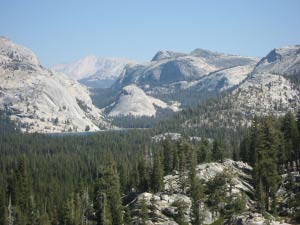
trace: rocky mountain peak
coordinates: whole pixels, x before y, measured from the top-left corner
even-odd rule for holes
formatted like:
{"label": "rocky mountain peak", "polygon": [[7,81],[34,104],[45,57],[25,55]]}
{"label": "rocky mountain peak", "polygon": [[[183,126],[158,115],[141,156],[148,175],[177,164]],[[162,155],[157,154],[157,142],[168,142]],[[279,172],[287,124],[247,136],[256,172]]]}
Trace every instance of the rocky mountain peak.
{"label": "rocky mountain peak", "polygon": [[10,68],[14,68],[14,69],[22,67],[27,67],[32,69],[36,69],[41,66],[36,56],[32,51],[25,47],[17,45],[8,39],[2,36],[0,38],[0,64],[5,66],[6,69]]}
{"label": "rocky mountain peak", "polygon": [[223,56],[226,54],[215,52],[208,50],[200,48],[197,48],[190,53],[193,56],[200,57],[208,59],[218,57]]}
{"label": "rocky mountain peak", "polygon": [[158,61],[164,59],[178,57],[186,56],[188,54],[177,52],[171,51],[161,50],[157,52],[153,58],[152,61]]}
{"label": "rocky mountain peak", "polygon": [[279,48],[274,49],[274,51],[278,53],[279,55],[284,56],[296,56],[300,54],[300,45],[288,45],[290,46],[286,46]]}
{"label": "rocky mountain peak", "polygon": [[293,46],[288,46],[274,49],[268,53],[265,57],[261,59],[259,63],[256,65],[255,72],[262,73],[269,73],[283,75],[292,75],[299,74],[300,72],[300,45],[291,45]]}
{"label": "rocky mountain peak", "polygon": [[265,60],[269,63],[275,62],[278,61],[287,59],[293,57],[297,57],[300,53],[300,45],[295,45],[291,46],[287,46],[279,48],[276,48],[269,52],[266,57],[265,57],[260,61],[265,61]]}

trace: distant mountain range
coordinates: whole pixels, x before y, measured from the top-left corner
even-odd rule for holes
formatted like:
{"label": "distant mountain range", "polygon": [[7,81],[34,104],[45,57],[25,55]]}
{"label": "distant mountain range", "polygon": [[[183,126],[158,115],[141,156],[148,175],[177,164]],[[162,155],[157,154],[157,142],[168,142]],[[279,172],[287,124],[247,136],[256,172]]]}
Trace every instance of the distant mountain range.
{"label": "distant mountain range", "polygon": [[[296,111],[300,106],[300,46],[296,45],[274,49],[262,59],[250,57],[223,54],[201,49],[196,49],[189,54],[170,51],[158,51],[150,62],[142,63],[136,63],[126,59],[103,58],[94,56],[88,56],[74,63],[54,66],[51,70],[47,70],[40,64],[38,59],[30,50],[15,44],[1,36],[0,41],[0,109],[6,111],[14,121],[19,123],[24,131],[33,132],[54,132],[96,130],[110,127],[109,120],[118,117],[128,116],[137,117],[145,116],[154,117],[162,110],[177,112],[183,109],[200,105],[192,117],[181,116],[183,126],[187,127],[216,126],[247,126],[254,115],[282,115],[288,111]],[[76,80],[90,87],[105,87],[109,94],[105,95],[97,95],[93,88],[89,90],[75,81]],[[100,109],[94,106],[90,96],[95,100],[105,102]],[[206,104],[207,100],[219,96],[215,104]],[[55,71],[63,71],[67,76],[60,72]]]}
{"label": "distant mountain range", "polygon": [[171,87],[177,84],[181,84],[184,86],[191,86],[195,85],[195,81],[199,81],[203,78],[205,78],[215,72],[219,72],[226,70],[223,74],[228,71],[229,74],[231,69],[237,67],[245,67],[254,66],[260,59],[247,57],[222,54],[208,51],[208,50],[197,49],[188,54],[180,53],[169,51],[160,51],[153,57],[152,61],[142,64],[138,64],[126,67],[122,74],[116,82],[115,86],[125,86],[134,83],[147,89],[157,88],[159,86],[166,88],[172,89]]}
{"label": "distant mountain range", "polygon": [[[198,99],[206,99],[210,97],[232,88],[241,83],[253,69],[255,65],[259,60],[258,58],[247,57],[223,54],[201,49],[196,49],[189,54],[170,51],[161,51],[157,52],[151,61],[144,63],[127,65],[111,88],[120,94],[116,96],[117,101],[111,104],[118,108],[119,104],[132,106],[138,104],[133,98],[127,97],[125,103],[125,98],[120,98],[123,92],[123,89],[130,85],[134,85],[140,88],[140,90],[145,92],[144,96],[151,96],[164,101],[167,104],[171,105],[175,103],[177,106],[182,105],[183,108],[198,103]],[[150,114],[145,107],[135,107],[140,109],[139,113],[126,111],[126,115],[133,115],[146,116]],[[107,115],[114,116],[118,116],[122,114],[119,109],[119,114],[110,113]],[[157,105],[155,105],[156,111],[162,108]],[[196,96],[196,102],[190,100]],[[146,100],[139,102],[147,102]]]}
{"label": "distant mountain range", "polygon": [[[169,51],[159,51],[150,62],[128,66],[124,70],[113,86],[113,89],[120,90],[129,85],[135,85],[139,87],[148,95],[166,101],[175,101],[183,107],[194,107],[201,102],[202,103],[211,98],[220,95],[224,96],[218,105],[230,103],[230,110],[218,111],[217,107],[211,110],[209,115],[199,115],[200,124],[213,124],[210,116],[212,111],[216,111],[215,115],[219,115],[213,120],[221,121],[225,119],[231,120],[234,123],[239,121],[245,125],[255,115],[267,115],[271,113],[275,115],[281,115],[289,110],[293,111],[299,107],[300,99],[299,91],[300,71],[300,49],[299,45],[295,45],[272,50],[266,57],[261,59],[249,57],[222,54],[201,49],[197,49],[188,54]],[[133,104],[130,99],[126,99],[128,105]],[[238,121],[235,117],[239,117]]]}
{"label": "distant mountain range", "polygon": [[134,61],[123,58],[117,58],[101,57],[90,55],[71,63],[55,65],[50,68],[56,71],[64,73],[71,78],[78,81],[83,84],[87,86],[96,88],[98,87],[103,88],[107,88],[111,86],[118,77],[123,70],[126,64],[135,64]]}

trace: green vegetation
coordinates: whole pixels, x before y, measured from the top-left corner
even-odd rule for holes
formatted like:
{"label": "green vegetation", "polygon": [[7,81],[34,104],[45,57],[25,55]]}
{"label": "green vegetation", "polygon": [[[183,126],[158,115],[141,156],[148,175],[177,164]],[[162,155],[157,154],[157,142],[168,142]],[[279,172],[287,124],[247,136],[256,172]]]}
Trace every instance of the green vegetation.
{"label": "green vegetation", "polygon": [[[261,119],[255,118],[251,127],[248,133],[241,143],[240,156],[242,160],[250,163],[253,167],[253,175],[256,192],[256,196],[261,212],[270,212],[275,215],[277,214],[277,201],[275,193],[279,186],[281,179],[280,174],[288,173],[290,177],[290,171],[299,170],[300,166],[300,125],[300,111],[298,114],[296,119],[292,113],[289,112],[282,118],[277,119],[273,117],[259,118]],[[294,194],[296,199],[299,194],[299,189],[293,187],[293,178],[288,178],[289,183],[288,187]],[[300,207],[300,200],[298,202],[294,207]]]}
{"label": "green vegetation", "polygon": [[[288,113],[282,118],[255,118],[250,129],[239,134],[228,132],[222,133],[221,129],[203,131],[203,136],[211,139],[204,138],[200,141],[190,141],[184,138],[179,141],[175,142],[168,139],[161,143],[154,143],[150,138],[155,134],[163,132],[166,128],[161,124],[154,129],[105,132],[84,136],[55,136],[35,134],[21,134],[18,129],[5,115],[1,114],[0,119],[0,224],[9,224],[13,219],[13,224],[66,224],[70,225],[85,224],[132,224],[132,212],[125,206],[138,194],[144,192],[160,192],[163,188],[163,176],[177,170],[179,175],[179,183],[181,190],[189,196],[192,201],[191,215],[192,224],[203,224],[204,204],[224,221],[233,214],[245,211],[245,197],[231,193],[230,174],[226,172],[205,183],[197,177],[195,169],[197,164],[230,158],[240,159],[250,163],[253,167],[254,184],[256,189],[255,197],[259,204],[259,209],[263,212],[277,213],[277,200],[274,194],[280,182],[281,174],[290,172],[299,168],[300,152],[299,148],[300,112],[295,119],[293,113]],[[299,207],[299,186],[289,174],[287,188],[294,196],[287,204],[291,207]],[[175,220],[180,224],[186,224],[184,215],[186,206],[181,202],[177,202],[177,212]],[[148,218],[149,210],[145,202],[141,201],[141,220],[144,224]],[[296,211],[293,216],[296,221],[300,218]],[[183,136],[189,135],[187,130]],[[240,151],[235,150],[240,146]]]}

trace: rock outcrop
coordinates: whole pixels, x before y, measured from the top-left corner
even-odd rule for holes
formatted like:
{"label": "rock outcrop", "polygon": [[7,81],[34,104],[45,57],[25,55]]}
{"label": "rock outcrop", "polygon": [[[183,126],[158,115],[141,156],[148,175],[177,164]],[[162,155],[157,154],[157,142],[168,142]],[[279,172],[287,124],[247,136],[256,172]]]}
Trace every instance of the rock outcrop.
{"label": "rock outcrop", "polygon": [[168,109],[174,111],[179,111],[179,105],[173,102],[174,103],[169,104],[148,95],[144,91],[138,87],[134,85],[130,85],[125,87],[124,87],[118,96],[116,101],[109,107],[111,107],[110,111],[108,115],[113,117],[118,116],[135,116],[133,117],[147,116],[151,117],[156,115],[158,109]]}
{"label": "rock outcrop", "polygon": [[[203,224],[210,224],[214,223],[228,225],[263,225],[267,224],[276,225],[290,225],[281,218],[276,218],[269,214],[263,215],[256,211],[256,203],[253,199],[254,193],[254,189],[252,185],[252,168],[247,164],[242,162],[226,159],[222,162],[217,162],[200,164],[196,168],[196,175],[203,183],[206,188],[213,179],[222,176],[225,180],[225,186],[220,188],[225,192],[225,196],[233,201],[239,196],[245,199],[245,209],[239,213],[234,213],[230,216],[226,218],[222,217],[220,213],[208,204],[212,196],[207,194],[212,190],[207,190],[206,194],[202,199],[199,208],[202,218]],[[186,188],[182,189],[182,178],[179,172],[174,171],[174,173],[164,177],[164,187],[162,191],[158,193],[151,193],[147,192],[139,194],[136,198],[127,205],[131,212],[133,224],[143,224],[141,213],[147,213],[147,218],[146,224],[164,225],[168,224],[177,225],[176,219],[178,211],[178,207],[181,207],[181,213],[183,216],[186,224],[191,224],[192,206],[192,200],[190,196],[189,186],[185,184]],[[283,181],[283,185],[278,191],[278,195],[287,196],[287,191],[284,187],[285,181]],[[226,210],[225,202],[220,201],[217,206]],[[293,176],[299,178],[299,172]],[[186,182],[189,176],[186,173]],[[230,196],[236,196],[231,199]],[[229,201],[229,204],[233,203]]]}
{"label": "rock outcrop", "polygon": [[41,133],[72,131],[95,131],[110,126],[103,118],[102,112],[93,105],[87,89],[79,84],[75,81],[68,78],[64,75],[46,69],[42,67],[34,53],[28,49],[18,45],[5,38],[1,37],[0,40],[0,109],[5,111],[9,114],[10,118],[20,124],[22,131],[31,132],[43,132]]}

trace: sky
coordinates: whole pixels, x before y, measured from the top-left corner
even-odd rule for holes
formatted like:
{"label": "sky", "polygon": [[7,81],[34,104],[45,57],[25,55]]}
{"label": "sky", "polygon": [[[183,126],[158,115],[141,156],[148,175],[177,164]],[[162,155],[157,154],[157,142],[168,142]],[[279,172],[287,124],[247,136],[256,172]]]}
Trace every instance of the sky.
{"label": "sky", "polygon": [[300,0],[191,0],[94,0],[0,0],[0,35],[8,38],[14,42],[25,46],[33,50],[43,65],[48,66],[60,63],[70,62],[91,54],[112,57],[123,57],[139,61],[149,61],[158,50],[170,50],[184,52],[189,52],[196,48],[202,48],[226,53],[253,56],[265,56],[271,49],[287,45],[300,44]]}

